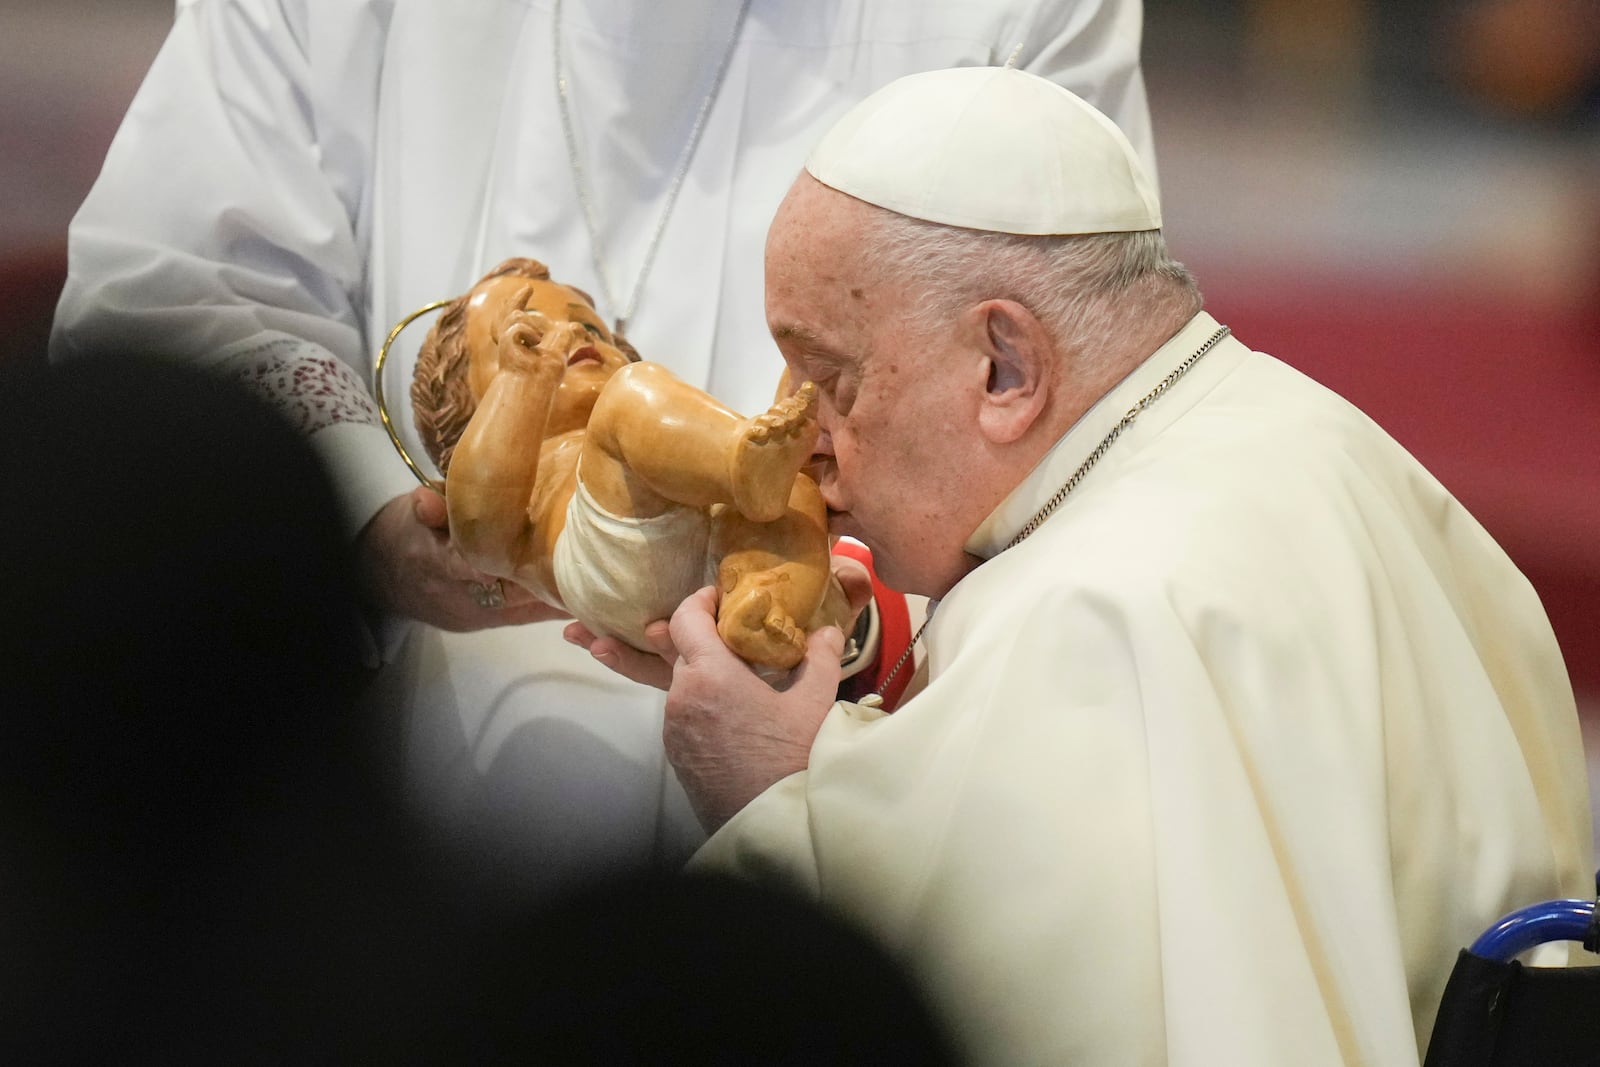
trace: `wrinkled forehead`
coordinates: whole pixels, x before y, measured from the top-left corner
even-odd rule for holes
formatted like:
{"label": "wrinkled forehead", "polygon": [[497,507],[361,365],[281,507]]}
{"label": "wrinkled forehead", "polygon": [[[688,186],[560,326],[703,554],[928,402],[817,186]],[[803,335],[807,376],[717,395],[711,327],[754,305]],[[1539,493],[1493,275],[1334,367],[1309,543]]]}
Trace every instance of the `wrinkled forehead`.
{"label": "wrinkled forehead", "polygon": [[869,281],[863,243],[870,240],[877,209],[824,186],[803,174],[787,194],[769,230],[765,262],[769,312],[773,305],[772,296],[784,296],[803,290],[846,291],[860,288]]}
{"label": "wrinkled forehead", "polygon": [[899,283],[875,270],[869,247],[881,210],[831,189],[805,174],[791,188],[769,231],[766,265],[768,327],[785,353],[832,360],[840,357],[865,358],[865,343],[878,323],[898,313]]}
{"label": "wrinkled forehead", "polygon": [[808,174],[802,173],[791,186],[778,208],[769,227],[767,247],[769,256],[790,253],[796,244],[828,244],[846,237],[865,222],[870,222],[870,211],[879,210],[822,184]]}

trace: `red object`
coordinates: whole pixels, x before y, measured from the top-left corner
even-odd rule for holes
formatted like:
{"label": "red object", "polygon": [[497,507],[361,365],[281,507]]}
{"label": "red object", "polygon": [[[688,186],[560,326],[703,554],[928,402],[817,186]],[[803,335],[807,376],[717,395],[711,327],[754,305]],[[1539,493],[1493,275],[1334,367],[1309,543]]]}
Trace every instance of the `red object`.
{"label": "red object", "polygon": [[[911,644],[913,636],[906,599],[903,593],[892,589],[882,583],[873,566],[870,549],[858,542],[841,539],[834,544],[833,552],[856,560],[866,566],[871,577],[874,597],[879,613],[880,637],[877,657],[873,665],[846,680],[840,687],[840,699],[854,700],[879,691]],[[885,711],[894,711],[915,671],[915,663],[908,660],[881,694]]]}
{"label": "red object", "polygon": [[41,368],[47,363],[47,350],[52,321],[67,275],[66,242],[62,241],[7,251],[0,259],[0,367]]}

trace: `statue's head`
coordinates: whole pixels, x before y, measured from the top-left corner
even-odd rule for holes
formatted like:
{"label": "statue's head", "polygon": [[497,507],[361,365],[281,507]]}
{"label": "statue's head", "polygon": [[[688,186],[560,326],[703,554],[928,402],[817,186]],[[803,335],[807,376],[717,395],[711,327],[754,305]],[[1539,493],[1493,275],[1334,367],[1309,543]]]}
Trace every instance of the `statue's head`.
{"label": "statue's head", "polygon": [[414,422],[428,454],[440,472],[446,474],[453,448],[499,368],[502,335],[516,312],[535,311],[552,323],[575,323],[583,332],[563,331],[577,339],[571,345],[574,361],[563,381],[552,408],[550,434],[583,426],[605,381],[622,366],[640,357],[625,338],[609,329],[584,291],[552,281],[547,266],[531,258],[513,258],[501,263],[468,291],[445,306],[419,349],[411,391]]}

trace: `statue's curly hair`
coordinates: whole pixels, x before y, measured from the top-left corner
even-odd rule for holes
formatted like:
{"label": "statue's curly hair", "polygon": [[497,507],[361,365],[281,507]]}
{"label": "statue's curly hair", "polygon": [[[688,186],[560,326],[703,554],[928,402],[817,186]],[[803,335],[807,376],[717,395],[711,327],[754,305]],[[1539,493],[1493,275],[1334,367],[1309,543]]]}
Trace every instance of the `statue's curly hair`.
{"label": "statue's curly hair", "polygon": [[[441,474],[447,474],[453,450],[476,409],[477,399],[472,395],[469,378],[470,355],[466,342],[467,304],[479,284],[513,274],[534,281],[550,280],[549,267],[534,258],[518,257],[505,260],[477,282],[472,289],[448,303],[433,324],[418,352],[410,393],[415,427],[429,456]],[[619,332],[613,342],[631,361],[639,361],[639,354]],[[569,286],[593,306],[593,298],[583,291]]]}

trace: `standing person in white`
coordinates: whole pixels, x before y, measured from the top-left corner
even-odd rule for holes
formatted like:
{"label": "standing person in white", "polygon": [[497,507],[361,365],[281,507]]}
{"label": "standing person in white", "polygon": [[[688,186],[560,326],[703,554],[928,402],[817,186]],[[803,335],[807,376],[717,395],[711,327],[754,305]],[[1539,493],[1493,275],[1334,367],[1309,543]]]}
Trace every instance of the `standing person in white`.
{"label": "standing person in white", "polygon": [[[816,136],[853,101],[906,72],[1008,59],[1100,103],[1151,162],[1149,121],[1138,61],[1142,14],[1138,0],[481,0],[179,0],[175,24],[70,231],[70,273],[53,336],[53,358],[127,345],[151,348],[253,381],[298,423],[333,469],[373,603],[375,658],[385,662],[371,694],[404,722],[410,776],[420,805],[449,834],[481,842],[539,885],[613,865],[682,858],[700,838],[660,749],[660,694],[620,680],[562,642],[560,625],[509,625],[546,617],[513,589],[489,598],[439,534],[442,510],[396,458],[373,409],[369,366],[394,322],[425,303],[461,292],[487,268],[511,255],[533,255],[591,294],[646,355],[741,411],[767,405],[781,365],[761,318],[761,250],[769,218]],[[403,398],[416,338],[397,347],[388,396]]]}
{"label": "standing person in white", "polygon": [[873,930],[936,991],[974,1063],[1300,1067],[1417,1065],[1457,951],[1513,907],[1593,891],[1588,790],[1573,697],[1553,634],[1533,589],[1474,519],[1388,435],[1339,397],[1238,339],[1204,311],[1192,277],[1166,254],[1159,202],[1135,152],[1107,119],[1060,87],[1016,70],[965,69],[906,76],[866,100],[823,137],[774,219],[767,252],[768,320],[794,376],[819,384],[819,485],[836,531],[867,543],[886,582],[937,600],[925,632],[930,681],[892,715],[834,699],[836,636],[814,635],[800,682],[782,694],[767,687],[715,640],[713,588],[685,600],[670,624],[678,659],[667,706],[666,748],[712,836],[694,864],[794,886]]}

